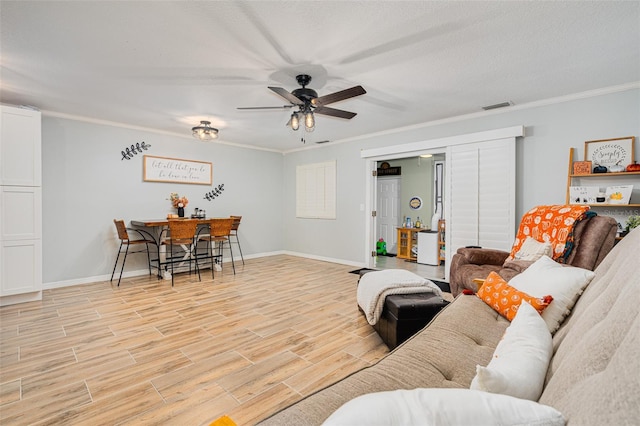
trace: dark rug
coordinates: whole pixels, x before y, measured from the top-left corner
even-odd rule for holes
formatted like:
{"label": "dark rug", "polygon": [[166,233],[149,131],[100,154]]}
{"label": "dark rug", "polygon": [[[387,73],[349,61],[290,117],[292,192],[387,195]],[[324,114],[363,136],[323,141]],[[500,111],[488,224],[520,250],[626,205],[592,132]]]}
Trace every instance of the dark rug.
{"label": "dark rug", "polygon": [[441,281],[430,279],[429,280],[431,281],[439,287],[442,291],[450,293],[451,291],[449,283]]}
{"label": "dark rug", "polygon": [[398,256],[397,255],[397,254],[392,253],[389,253],[385,254],[381,254],[378,256],[394,257]]}
{"label": "dark rug", "polygon": [[375,269],[365,268],[359,268],[361,269],[352,270],[354,271],[349,271],[349,273],[356,274],[360,275],[359,274],[364,271],[375,271]]}

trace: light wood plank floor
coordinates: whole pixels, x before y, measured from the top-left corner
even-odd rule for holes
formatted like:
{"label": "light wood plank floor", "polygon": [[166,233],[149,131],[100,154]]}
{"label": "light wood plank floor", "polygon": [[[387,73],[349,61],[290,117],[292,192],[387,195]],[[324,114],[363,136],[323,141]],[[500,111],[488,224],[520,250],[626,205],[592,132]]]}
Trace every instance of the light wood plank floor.
{"label": "light wood plank floor", "polygon": [[156,424],[203,425],[226,413],[241,425],[253,424],[282,407],[377,360],[389,351],[356,307],[356,275],[348,273],[354,267],[283,255],[245,261],[246,265],[236,264],[237,273],[234,277],[229,264],[212,281],[210,271],[203,271],[202,282],[195,275],[177,274],[173,289],[169,281],[158,281],[147,276],[123,279],[120,288],[108,281],[44,291],[43,301],[0,307],[0,423],[7,425],[73,424],[100,425]]}
{"label": "light wood plank floor", "polygon": [[405,269],[415,273],[423,277],[440,281],[445,281],[445,265],[444,263],[439,266],[435,266],[423,264],[419,264],[414,261],[408,261],[397,257],[377,256],[375,264],[375,269]]}

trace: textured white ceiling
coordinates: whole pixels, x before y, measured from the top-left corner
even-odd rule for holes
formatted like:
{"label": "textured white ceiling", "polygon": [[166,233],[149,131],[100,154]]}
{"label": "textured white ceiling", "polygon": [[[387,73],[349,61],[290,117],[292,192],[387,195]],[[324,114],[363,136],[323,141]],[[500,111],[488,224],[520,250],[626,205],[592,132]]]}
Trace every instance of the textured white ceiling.
{"label": "textured white ceiling", "polygon": [[[518,104],[640,81],[640,1],[613,2],[380,1],[0,1],[1,99],[5,103],[32,105],[43,110],[134,125],[189,135],[191,127],[204,118],[220,129],[220,140],[284,151],[299,148],[304,135],[308,144],[323,140],[335,141],[385,130],[480,111],[482,106],[508,101]],[[369,93],[329,106],[359,113],[352,121],[317,115],[314,133],[295,132],[285,126],[291,110],[239,111],[236,107],[284,105],[288,103],[266,88],[277,85],[290,91],[298,87],[295,74],[308,73],[313,79],[309,87],[317,90],[320,96],[361,84]]]}

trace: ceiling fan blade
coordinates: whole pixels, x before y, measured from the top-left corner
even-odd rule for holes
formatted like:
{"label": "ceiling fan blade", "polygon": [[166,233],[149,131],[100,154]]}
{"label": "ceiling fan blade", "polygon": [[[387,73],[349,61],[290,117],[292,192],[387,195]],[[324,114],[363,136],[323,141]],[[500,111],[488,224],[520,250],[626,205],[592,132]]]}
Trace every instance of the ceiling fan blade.
{"label": "ceiling fan blade", "polygon": [[237,107],[238,110],[256,110],[275,109],[279,109],[279,110],[292,108],[295,105],[283,105],[283,106],[263,107]]}
{"label": "ceiling fan blade", "polygon": [[312,100],[312,104],[318,106],[325,105],[343,100],[365,94],[366,93],[365,89],[361,86],[354,86],[354,87],[322,96]]}
{"label": "ceiling fan blade", "polygon": [[341,118],[347,119],[351,119],[357,115],[357,113],[337,109],[323,106],[319,106],[313,110],[314,113]]}
{"label": "ceiling fan blade", "polygon": [[302,105],[304,104],[302,100],[280,87],[269,87],[271,86],[267,87],[274,92],[290,102],[295,105]]}

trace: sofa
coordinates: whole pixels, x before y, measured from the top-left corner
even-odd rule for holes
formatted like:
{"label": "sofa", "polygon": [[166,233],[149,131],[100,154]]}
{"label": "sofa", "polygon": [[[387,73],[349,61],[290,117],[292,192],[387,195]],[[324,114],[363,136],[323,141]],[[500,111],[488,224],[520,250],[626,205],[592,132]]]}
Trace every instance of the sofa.
{"label": "sofa", "polygon": [[[473,279],[485,279],[490,272],[494,271],[507,280],[512,278],[527,268],[532,262],[524,260],[507,260],[510,252],[486,248],[462,247],[453,255],[450,270],[450,282],[451,292],[454,297],[466,289],[476,292],[479,285]],[[617,223],[614,218],[605,216],[593,216],[579,222],[575,227],[573,249],[564,261],[566,264],[591,270],[595,269],[613,247],[617,230]]]}
{"label": "sofa", "polygon": [[[595,275],[550,340],[550,360],[542,372],[540,398],[530,403],[551,407],[559,411],[568,425],[631,425],[640,422],[640,304],[640,228],[630,233],[616,245],[595,270]],[[465,396],[455,401],[446,401],[457,394],[453,389],[468,393],[478,365],[486,366],[511,323],[476,295],[461,294],[418,333],[373,365],[362,369],[333,384],[306,397],[263,420],[260,425],[320,425],[344,404],[366,394],[405,389],[436,388],[425,390],[441,397],[440,402],[453,403],[460,412],[467,410],[470,403]]]}

